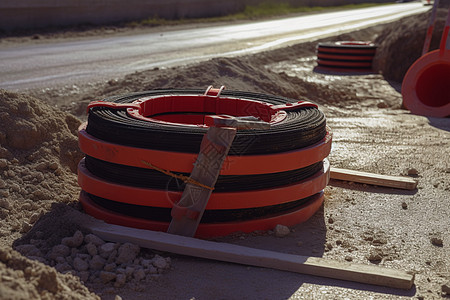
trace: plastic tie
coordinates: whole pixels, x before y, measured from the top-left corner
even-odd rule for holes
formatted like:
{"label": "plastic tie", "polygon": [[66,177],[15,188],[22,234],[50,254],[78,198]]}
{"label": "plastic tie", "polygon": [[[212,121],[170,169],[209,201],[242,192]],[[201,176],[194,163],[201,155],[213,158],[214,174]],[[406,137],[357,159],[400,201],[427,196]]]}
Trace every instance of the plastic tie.
{"label": "plastic tie", "polygon": [[214,190],[214,187],[211,187],[201,183],[195,180],[190,177],[184,175],[178,174],[173,173],[167,170],[157,167],[146,161],[142,160],[141,162],[146,165],[152,168],[153,169],[172,177],[175,178],[183,180],[186,183],[190,183],[209,190]]}

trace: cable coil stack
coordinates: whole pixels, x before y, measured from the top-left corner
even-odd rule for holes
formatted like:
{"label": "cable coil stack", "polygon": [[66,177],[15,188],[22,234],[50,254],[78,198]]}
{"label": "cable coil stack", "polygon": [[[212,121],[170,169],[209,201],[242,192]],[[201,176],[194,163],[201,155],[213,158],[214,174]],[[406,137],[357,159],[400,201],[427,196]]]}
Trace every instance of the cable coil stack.
{"label": "cable coil stack", "polygon": [[377,46],[371,42],[363,41],[339,41],[337,42],[328,42],[318,43],[317,50],[317,62],[319,67],[329,69],[343,71],[372,71],[372,62],[375,55]]}
{"label": "cable coil stack", "polygon": [[79,128],[79,145],[85,156],[78,165],[78,182],[81,187],[80,202],[87,213],[106,222],[124,226],[160,231],[167,231],[172,218],[171,209],[179,201],[185,185],[184,179],[188,178],[196,161],[202,139],[208,128],[207,115],[221,115],[241,117],[255,117],[270,124],[270,129],[238,130],[221,170],[196,233],[198,237],[224,236],[237,231],[248,232],[273,229],[277,224],[291,226],[305,221],[319,209],[323,201],[323,189],[328,184],[330,166],[327,158],[331,148],[331,133],[327,127],[325,116],[313,103],[264,94],[208,88],[206,92],[199,90],[156,90],[115,97],[91,103],[88,108],[88,122]]}

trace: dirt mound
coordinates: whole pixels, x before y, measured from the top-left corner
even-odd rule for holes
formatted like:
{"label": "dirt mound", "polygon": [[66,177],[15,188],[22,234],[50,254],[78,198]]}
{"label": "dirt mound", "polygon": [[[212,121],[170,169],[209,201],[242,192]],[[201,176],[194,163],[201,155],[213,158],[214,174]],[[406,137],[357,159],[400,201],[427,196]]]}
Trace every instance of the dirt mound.
{"label": "dirt mound", "polygon": [[[225,85],[227,89],[240,90],[246,90],[254,92],[274,94],[294,98],[304,98],[307,94],[307,87],[305,87],[305,82],[300,82],[296,79],[275,73],[265,67],[265,63],[269,61],[268,57],[260,56],[254,57],[224,58],[212,59],[201,64],[189,65],[182,68],[158,69],[131,74],[127,76],[122,80],[114,81],[110,81],[108,86],[101,91],[101,95],[115,95],[127,92],[142,90],[151,90],[165,88],[205,88],[210,85],[218,86]],[[300,53],[304,53],[308,50],[297,47],[291,47],[286,50],[286,54],[292,54],[291,58],[296,56]],[[277,57],[280,60],[284,57]]]}
{"label": "dirt mound", "polygon": [[[384,27],[385,28],[374,42],[379,45],[373,63],[374,69],[380,71],[387,80],[392,80],[398,82],[402,82],[404,76],[411,65],[421,56],[430,17],[431,11],[426,13],[403,18]],[[438,12],[430,48],[430,50],[438,49],[448,10],[440,8]]]}
{"label": "dirt mound", "polygon": [[129,285],[136,289],[143,289],[146,280],[153,280],[170,267],[170,260],[148,251],[140,251],[139,247],[131,244],[107,243],[90,234],[77,231],[78,226],[74,217],[69,212],[80,208],[77,201],[79,190],[76,173],[77,164],[83,155],[78,148],[77,129],[81,122],[73,116],[50,106],[31,96],[0,90],[0,217],[2,221],[0,232],[0,239],[3,246],[0,249],[0,299],[99,299],[83,283],[90,287],[97,284],[96,291]]}
{"label": "dirt mound", "polygon": [[56,272],[55,269],[45,265],[35,260],[28,259],[17,252],[8,247],[0,246],[0,299],[96,299],[100,299],[96,295],[92,293],[74,276],[70,274],[63,275]]}
{"label": "dirt mound", "polygon": [[76,185],[76,167],[83,154],[78,149],[76,131],[80,123],[78,119],[71,115],[60,111],[30,96],[0,90],[0,191],[1,195],[0,206],[0,214],[3,220],[0,232],[1,239],[11,240],[17,238],[20,232],[27,232],[32,224],[50,207],[53,202],[70,202],[78,192]]}
{"label": "dirt mound", "polygon": [[[0,250],[0,299],[36,299],[40,298],[67,299],[96,299],[78,279],[71,275],[63,275],[37,261],[25,258],[11,248],[12,242],[30,230],[33,224],[51,209],[52,203],[68,203],[76,199],[79,190],[76,184],[76,164],[82,154],[78,149],[76,131],[80,121],[73,116],[62,112],[30,96],[0,90],[0,216],[2,224],[0,231],[0,239],[2,246]],[[55,230],[54,226],[48,230]]]}

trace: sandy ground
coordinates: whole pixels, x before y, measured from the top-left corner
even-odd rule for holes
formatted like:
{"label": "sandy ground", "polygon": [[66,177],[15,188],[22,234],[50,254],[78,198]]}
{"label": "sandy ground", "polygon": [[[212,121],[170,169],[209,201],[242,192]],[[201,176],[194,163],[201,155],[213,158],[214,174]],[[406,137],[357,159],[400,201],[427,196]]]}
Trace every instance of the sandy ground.
{"label": "sandy ground", "polygon": [[[72,86],[28,92],[24,95],[0,90],[0,216],[2,220],[0,231],[0,299],[307,299],[438,299],[445,297],[450,285],[450,157],[450,119],[416,116],[401,108],[400,82],[385,80],[393,74],[380,66],[383,73],[340,73],[323,71],[316,69],[315,42],[239,58],[219,58],[197,65],[166,69],[155,69],[85,86]],[[79,189],[76,182],[76,164],[83,155],[77,147],[76,128],[85,117],[84,110],[89,101],[123,93],[167,87],[205,88],[211,84],[217,86],[224,85],[229,89],[252,91],[316,101],[326,116],[333,133],[333,149],[329,158],[332,166],[389,175],[412,176],[418,181],[417,190],[409,191],[332,180],[325,190],[326,198],[324,205],[309,221],[291,228],[287,237],[276,237],[272,231],[249,234],[236,234],[215,240],[257,248],[364,264],[371,264],[415,273],[415,286],[410,290],[401,290],[329,279],[255,267],[206,260],[143,249],[130,244],[109,243],[83,231],[65,213],[81,209],[77,201]],[[389,25],[386,30],[381,26],[333,38],[328,40],[375,40],[400,26],[418,26],[425,31],[426,15]],[[389,61],[393,53],[381,49],[377,62]]]}

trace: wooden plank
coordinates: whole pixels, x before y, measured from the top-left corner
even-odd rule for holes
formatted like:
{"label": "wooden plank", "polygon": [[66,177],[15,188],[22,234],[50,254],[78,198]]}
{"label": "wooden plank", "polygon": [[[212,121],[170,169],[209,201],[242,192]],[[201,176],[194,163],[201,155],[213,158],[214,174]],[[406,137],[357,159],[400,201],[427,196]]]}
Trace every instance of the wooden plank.
{"label": "wooden plank", "polygon": [[127,242],[136,244],[141,247],[184,255],[254,266],[270,268],[324,277],[403,289],[410,289],[414,282],[414,275],[399,270],[384,268],[377,266],[334,261],[321,258],[295,255],[234,245],[203,240],[161,232],[157,232],[114,225],[108,224],[78,212],[76,216],[69,216],[73,220],[77,220],[81,227],[89,230],[104,240],[123,243]]}
{"label": "wooden plank", "polygon": [[[224,160],[227,155],[236,134],[236,129],[232,128],[228,128],[210,127],[203,138],[200,151],[197,160],[191,173],[190,178],[203,185],[213,188],[219,175]],[[172,220],[168,229],[169,233],[192,237],[194,236],[197,229],[211,194],[213,190],[188,182],[178,203],[176,203],[172,209]]]}
{"label": "wooden plank", "polygon": [[331,167],[330,172],[330,178],[333,179],[362,183],[381,186],[403,189],[410,190],[416,189],[417,185],[417,181],[411,178],[406,177],[394,176],[383,175],[351,170],[337,168]]}

